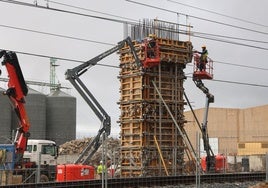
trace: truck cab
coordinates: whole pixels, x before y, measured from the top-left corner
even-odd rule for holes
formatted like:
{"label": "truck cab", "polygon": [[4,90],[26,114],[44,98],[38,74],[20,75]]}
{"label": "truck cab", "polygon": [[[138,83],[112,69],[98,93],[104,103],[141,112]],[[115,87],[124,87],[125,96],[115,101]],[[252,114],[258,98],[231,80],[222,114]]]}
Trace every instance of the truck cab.
{"label": "truck cab", "polygon": [[39,172],[40,177],[37,181],[43,182],[54,181],[56,177],[56,168],[57,164],[58,148],[55,142],[50,140],[29,139],[27,143],[27,145],[23,158],[23,168],[30,168],[34,169],[36,168],[40,173]]}
{"label": "truck cab", "polygon": [[55,142],[53,141],[47,140],[29,139],[27,143],[27,147],[25,152],[24,153],[24,160],[29,160],[30,162],[34,162],[38,165],[40,160],[40,164],[43,165],[56,165],[57,153],[57,147]]}

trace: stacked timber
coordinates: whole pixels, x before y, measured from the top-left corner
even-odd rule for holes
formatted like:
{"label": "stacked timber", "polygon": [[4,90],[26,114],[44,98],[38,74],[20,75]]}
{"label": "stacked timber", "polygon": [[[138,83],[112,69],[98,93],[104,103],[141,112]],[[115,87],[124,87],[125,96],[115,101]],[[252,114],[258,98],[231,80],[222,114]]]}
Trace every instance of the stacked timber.
{"label": "stacked timber", "polygon": [[[185,167],[184,164],[185,145],[183,139],[178,130],[168,111],[170,110],[177,124],[182,130],[185,122],[183,112],[185,103],[183,97],[184,89],[183,84],[185,77],[183,70],[187,63],[191,62],[192,58],[192,44],[188,41],[184,42],[175,40],[160,38],[155,38],[158,48],[159,62],[154,64],[154,66],[146,68],[137,65],[128,46],[120,50],[120,69],[119,79],[121,84],[120,91],[121,95],[119,103],[121,112],[119,120],[121,131],[121,145],[120,150],[121,172],[121,177],[154,176],[175,175],[182,174]],[[133,41],[139,59],[144,63],[146,60],[145,43],[146,39],[139,41]],[[157,88],[159,90],[163,99],[167,106],[166,107],[157,92]]]}

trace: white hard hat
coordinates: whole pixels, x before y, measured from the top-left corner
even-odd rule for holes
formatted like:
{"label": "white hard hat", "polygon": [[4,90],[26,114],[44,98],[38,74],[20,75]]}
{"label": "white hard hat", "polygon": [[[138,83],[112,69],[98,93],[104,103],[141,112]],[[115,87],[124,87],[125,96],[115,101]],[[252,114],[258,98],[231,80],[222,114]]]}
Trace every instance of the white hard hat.
{"label": "white hard hat", "polygon": [[101,164],[104,162],[100,161]]}

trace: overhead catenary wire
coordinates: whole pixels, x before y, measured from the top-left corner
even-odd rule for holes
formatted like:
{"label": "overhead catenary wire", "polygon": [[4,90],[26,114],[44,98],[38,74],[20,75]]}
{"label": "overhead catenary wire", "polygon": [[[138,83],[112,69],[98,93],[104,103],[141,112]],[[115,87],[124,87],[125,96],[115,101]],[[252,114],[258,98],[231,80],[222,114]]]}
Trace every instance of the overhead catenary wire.
{"label": "overhead catenary wire", "polygon": [[[30,29],[29,29],[18,27],[7,25],[0,24],[0,28],[1,27],[12,29],[23,31],[36,33],[41,34],[52,36],[64,38],[76,40],[81,41],[94,43],[99,44],[113,46],[117,45],[116,44],[93,40],[85,39],[72,36],[67,36],[65,35],[52,33],[46,32]],[[260,67],[252,66],[240,65],[229,63],[224,62],[220,61],[213,61],[221,64],[225,64],[228,65],[244,67],[249,68],[263,70],[267,70],[267,69]],[[266,43],[268,42],[263,41]],[[211,34],[206,34],[209,35]],[[204,34],[203,32],[202,34]],[[227,37],[226,35],[225,37]]]}
{"label": "overhead catenary wire", "polygon": [[239,67],[247,68],[259,70],[268,71],[268,68],[259,67],[255,66],[250,66],[246,65],[236,64],[226,62],[214,60],[213,62],[215,63],[229,65]]}
{"label": "overhead catenary wire", "polygon": [[[212,13],[218,15],[222,16],[236,20],[243,22],[248,23],[255,25],[266,27],[268,27],[267,25],[260,24],[258,23],[243,19],[235,17],[220,13],[206,9],[201,8],[193,6],[178,2],[179,1],[170,0],[166,0],[173,3],[180,4],[184,6],[186,6],[200,10]],[[76,6],[68,4],[55,1],[49,0],[49,3],[52,3],[65,6],[68,7],[74,8],[87,11],[101,14],[115,17],[124,19],[133,21],[137,21],[137,20],[130,18],[116,15],[94,10],[85,8],[83,7]],[[43,0],[46,1],[48,0]]]}
{"label": "overhead catenary wire", "polygon": [[[110,45],[114,45],[116,44],[107,43],[96,41],[84,39],[80,39],[75,37],[66,36],[62,35],[54,34],[43,32],[41,32],[37,31],[38,32],[42,34],[47,34],[59,37],[64,37],[77,40],[83,40],[88,42],[92,42],[101,44]],[[267,69],[259,67],[247,66],[240,65],[228,63],[222,62],[219,61],[218,63],[228,64],[229,65],[245,67],[250,68],[262,70],[267,70]],[[83,63],[83,61],[72,60],[63,58],[57,58],[59,59],[69,61],[78,62]],[[111,65],[99,64],[101,66],[109,66]],[[28,31],[35,32],[35,31],[26,29],[23,30]],[[40,56],[45,57],[51,57],[49,56],[38,55],[40,58]],[[25,55],[29,55],[29,53],[26,53],[24,52]],[[116,66],[110,66],[112,67],[119,68]],[[11,28],[12,28],[12,26],[7,26]],[[21,28],[15,28],[17,29],[23,29]],[[16,27],[13,27],[14,28]]]}
{"label": "overhead catenary wire", "polygon": [[85,39],[72,36],[63,35],[59,34],[51,33],[42,31],[32,30],[34,29],[29,29],[18,27],[7,25],[0,24],[0,28],[1,27],[17,30],[30,32],[35,33],[47,35],[57,37],[71,39],[80,41],[89,42],[100,44],[114,46],[115,44],[104,42],[102,42],[94,40]]}
{"label": "overhead catenary wire", "polygon": [[[18,54],[21,54],[26,55],[39,57],[46,58],[54,58],[60,60],[79,63],[84,63],[85,61],[78,60],[66,58],[59,57],[53,56],[44,55],[38,54],[30,53],[19,51],[4,49],[0,49],[1,50],[13,51],[14,52]],[[259,87],[268,88],[268,85],[264,85],[251,83],[240,82],[225,80],[220,80],[214,79],[209,81],[221,82],[225,83],[234,84],[250,86]],[[98,63],[96,66],[103,66],[113,68],[120,68],[118,64],[118,66],[112,65],[110,65]],[[190,76],[185,76],[188,78],[193,78]]]}
{"label": "overhead catenary wire", "polygon": [[[116,15],[94,10],[81,7],[59,2],[50,0],[49,3],[52,3],[78,9],[101,14],[115,17],[133,21],[137,22],[139,21],[131,18]],[[254,25],[265,26],[263,27],[268,27],[268,26],[260,24],[239,18],[219,13],[205,9],[200,8],[182,3],[172,0],[166,0],[168,1],[186,6],[187,6],[208,12],[226,17],[241,21],[246,23],[250,23]],[[206,35],[220,37],[245,41],[260,43],[268,44],[268,41],[253,40],[249,39],[242,38],[230,36],[207,33],[197,32],[196,31],[192,33],[202,35]],[[48,0],[43,0],[46,1]],[[171,21],[170,23],[172,23]],[[174,22],[173,24],[175,24]],[[184,26],[186,26],[185,24]]]}
{"label": "overhead catenary wire", "polygon": [[42,6],[38,5],[33,5],[35,4],[28,3],[12,0],[0,0],[0,2],[8,3],[13,4],[25,6],[29,7],[42,9],[47,10],[59,12],[63,13],[67,13],[75,15],[88,17],[98,19],[109,21],[120,23],[130,23],[132,22],[128,21],[117,19],[112,18],[104,17],[93,15],[87,14],[71,11],[60,9],[49,7]]}
{"label": "overhead catenary wire", "polygon": [[[20,51],[9,49],[0,49],[1,50],[12,51],[18,54],[20,54],[25,55],[38,57],[43,58],[54,58],[54,59],[66,61],[78,63],[83,63],[87,61],[87,60],[85,61],[73,59],[60,57],[45,55],[33,53],[26,52]],[[110,65],[99,63],[96,65],[101,66],[115,68],[121,68],[118,66]]]}
{"label": "overhead catenary wire", "polygon": [[[105,15],[114,17],[118,18],[132,21],[137,22],[139,21],[131,18],[129,18],[125,17],[112,14],[106,13],[99,11],[94,10],[82,7],[72,5],[68,4],[55,1],[49,0],[49,3],[53,3],[55,4],[64,6],[78,9],[87,11],[96,13]],[[43,0],[46,1],[48,0]]]}
{"label": "overhead catenary wire", "polygon": [[182,15],[188,17],[190,17],[196,19],[213,23],[222,25],[227,26],[234,28],[248,31],[261,34],[268,35],[268,32],[264,32],[248,28],[239,26],[226,23],[217,21],[216,20],[212,20],[205,18],[203,18],[187,14],[178,12],[171,10],[155,6],[152,5],[139,2],[130,0],[125,0],[125,1],[136,4],[147,7],[160,10],[163,11],[176,14],[178,15]]}
{"label": "overhead catenary wire", "polygon": [[181,5],[195,9],[203,11],[217,15],[233,19],[233,20],[237,20],[242,22],[247,23],[258,26],[267,27],[268,27],[267,25],[265,25],[251,21],[240,18],[239,18],[225,14],[221,13],[206,9],[191,5],[183,3],[173,0],[167,0],[167,1],[177,4]]}
{"label": "overhead catenary wire", "polygon": [[[86,39],[84,39],[80,38],[71,36],[69,36],[58,34],[51,33],[40,31],[29,29],[21,28],[12,26],[4,25],[0,24],[0,27],[3,27],[13,29],[24,31],[37,33],[47,35],[58,37],[60,37],[70,39],[81,41],[94,43],[99,44],[113,46],[117,45],[115,44],[99,41]],[[235,64],[219,61],[214,60],[214,62],[222,64],[230,65],[234,66],[243,67],[254,69],[263,70],[268,70],[268,69],[260,67],[252,66],[241,65]],[[49,57],[51,56],[46,56],[38,55],[41,57]],[[25,53],[24,53],[20,53],[22,54],[29,55]],[[82,63],[82,61],[78,61],[81,63]],[[62,60],[66,60],[64,59],[62,58]],[[73,61],[75,61],[74,59]]]}
{"label": "overhead catenary wire", "polygon": [[210,40],[221,42],[230,44],[242,46],[247,47],[254,48],[262,50],[266,50],[267,52],[268,48],[258,46],[254,45],[247,44],[243,43],[236,42],[234,41],[226,40],[218,38],[212,38],[199,35],[190,35],[198,38],[200,38]]}
{"label": "overhead catenary wire", "polygon": [[193,31],[189,33],[193,35],[190,36],[210,36],[222,38],[231,39],[242,41],[253,42],[255,43],[268,44],[268,41],[264,41],[245,38],[231,36],[223,35],[208,33]]}
{"label": "overhead catenary wire", "polygon": [[[264,44],[268,43],[268,42],[264,41],[259,41],[247,39],[230,37],[228,36],[218,35],[206,33],[194,32],[190,32],[192,33],[188,33],[189,35],[193,37],[202,38],[215,41],[227,43],[244,46],[248,47],[255,48],[263,50],[268,50],[268,48],[261,47],[253,45],[250,45],[242,43],[235,42],[217,38],[211,38],[205,36],[214,36],[222,38],[223,37],[233,39],[249,41],[253,42],[266,43]],[[107,45],[114,46],[115,44],[104,42],[102,42],[94,40],[84,39],[72,36],[68,36],[60,34],[51,33],[42,31],[32,30],[34,29],[29,29],[18,27],[7,25],[0,24],[0,28],[1,27],[18,30],[30,32],[47,35],[58,37],[71,39],[83,41],[87,42],[91,42],[101,44]],[[182,31],[184,30],[180,31],[169,31],[171,32],[183,34],[187,35],[187,31]],[[160,30],[167,30],[167,29],[163,28]],[[169,28],[168,29],[169,30],[170,30]]]}
{"label": "overhead catenary wire", "polygon": [[[49,87],[53,86],[51,87],[57,87],[65,89],[69,89],[71,88],[63,86],[60,84],[52,84],[47,82],[41,81],[35,81],[29,80],[25,80],[26,84],[33,85],[44,86]],[[0,78],[0,82],[9,82],[9,78]]]}
{"label": "overhead catenary wire", "polygon": [[[87,42],[88,42],[105,45],[113,46],[117,45],[115,44],[99,41],[86,39],[84,39],[71,36],[69,36],[58,34],[51,33],[40,31],[38,31],[30,29],[21,28],[12,26],[4,25],[0,25],[0,27],[2,27],[19,30],[24,31],[37,33],[47,35],[58,37],[59,37],[76,40]],[[214,62],[222,64],[230,65],[234,66],[243,67],[254,69],[263,70],[268,70],[268,69],[260,67],[252,66],[241,65],[224,62],[215,60]],[[50,56],[37,55],[35,56],[43,57],[47,57],[49,58]],[[28,55],[27,53],[22,53],[21,51],[21,54]],[[62,58],[60,59],[64,60],[66,59]],[[77,60],[71,60],[75,62]],[[81,63],[83,62],[81,61],[77,61]],[[107,65],[102,65],[105,66]]]}
{"label": "overhead catenary wire", "polygon": [[[58,9],[47,7],[37,5],[33,5],[33,4],[16,1],[14,1],[0,0],[0,2],[11,3],[28,6],[31,7],[35,7],[45,9],[62,12],[79,15],[82,16],[86,16],[98,19],[106,20],[107,21],[111,21],[119,23],[123,23],[133,25],[140,24],[135,22],[130,22],[123,20],[114,19],[103,17],[91,15],[75,12],[59,9]],[[240,45],[242,46],[254,48],[264,50],[268,50],[268,48],[261,47],[253,45],[251,45],[235,42],[229,41],[222,39],[210,38],[198,35],[197,31],[196,33],[192,33],[191,36],[200,38],[212,40],[220,42],[228,43],[236,45]],[[182,31],[181,34],[187,34],[187,31]],[[131,0],[127,0],[125,1],[130,1],[131,3]],[[156,8],[158,8],[157,6]],[[165,8],[164,10],[166,10]],[[199,34],[201,34],[200,32]],[[209,35],[208,33],[207,35]],[[70,38],[72,38],[71,36]]]}
{"label": "overhead catenary wire", "polygon": [[[241,82],[226,80],[221,80],[212,78],[214,79],[208,81],[215,82],[220,82],[230,84],[242,85],[249,86],[260,87],[264,88],[268,88],[268,85],[258,84],[251,83]],[[194,78],[191,76],[185,76],[188,78]]]}

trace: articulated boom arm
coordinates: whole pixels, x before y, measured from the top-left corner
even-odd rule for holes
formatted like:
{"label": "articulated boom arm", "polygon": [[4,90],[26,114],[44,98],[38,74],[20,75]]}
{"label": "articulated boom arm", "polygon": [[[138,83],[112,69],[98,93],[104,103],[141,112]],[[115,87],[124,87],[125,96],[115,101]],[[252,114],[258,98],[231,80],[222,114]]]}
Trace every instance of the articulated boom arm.
{"label": "articulated boom arm", "polygon": [[206,103],[204,115],[201,129],[204,146],[204,150],[206,151],[207,157],[206,161],[207,165],[206,164],[207,171],[210,171],[215,169],[215,157],[213,152],[210,146],[209,142],[209,138],[207,128],[207,122],[208,116],[209,104],[214,102],[214,96],[210,93],[208,88],[204,86],[203,81],[199,79],[195,79],[193,80],[195,84],[206,96]]}
{"label": "articulated boom arm", "polygon": [[116,52],[125,46],[125,42],[126,43],[128,44],[136,62],[138,66],[141,66],[141,63],[136,53],[135,48],[133,45],[130,37],[127,37],[127,38],[119,42],[118,43],[117,45],[110,49],[97,56],[86,62],[72,69],[68,69],[66,73],[68,79],[69,76],[73,77],[76,76],[78,77],[88,70],[91,67],[95,65],[101,60],[106,57]]}
{"label": "articulated boom arm", "polygon": [[128,44],[136,62],[138,67],[142,65],[136,53],[135,48],[133,45],[130,36],[124,40],[120,42],[114,47],[110,49],[88,61],[72,69],[68,69],[65,74],[66,75],[66,79],[70,81],[71,83],[87,103],[93,111],[98,118],[102,123],[97,135],[89,144],[83,151],[75,162],[75,164],[81,163],[84,164],[90,159],[97,150],[101,144],[100,137],[105,131],[107,136],[110,135],[111,125],[111,121],[110,117],[98,102],[93,95],[84,84],[79,77],[84,73],[91,67],[97,64],[101,60],[106,57],[116,52],[125,46],[126,42]]}
{"label": "articulated boom arm", "polygon": [[27,94],[28,93],[28,89],[23,76],[17,57],[15,53],[13,52],[0,51],[0,58],[4,56],[4,59],[1,65],[5,65],[8,73],[9,78],[8,85],[8,89],[3,93],[8,96],[11,102],[15,112],[18,117],[20,125],[17,129],[17,130],[14,142],[16,147],[16,161],[19,162],[22,158],[27,145],[27,141],[30,134],[29,133],[30,124],[28,118],[24,105],[25,101],[24,98]]}

